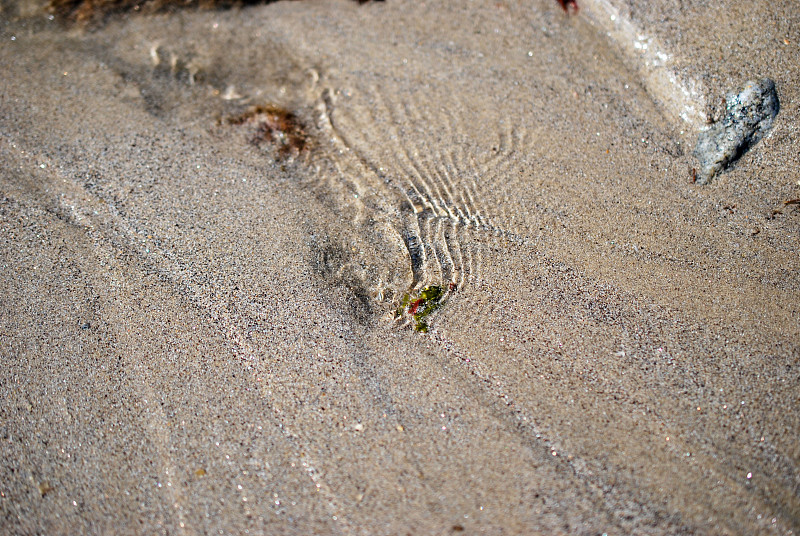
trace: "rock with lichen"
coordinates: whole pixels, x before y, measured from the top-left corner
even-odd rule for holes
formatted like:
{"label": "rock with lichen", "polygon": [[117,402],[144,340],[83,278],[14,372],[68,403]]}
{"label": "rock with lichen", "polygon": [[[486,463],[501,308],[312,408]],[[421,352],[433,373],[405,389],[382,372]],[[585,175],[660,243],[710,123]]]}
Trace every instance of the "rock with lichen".
{"label": "rock with lichen", "polygon": [[724,117],[699,134],[693,155],[699,160],[700,166],[696,176],[698,184],[707,184],[719,173],[729,167],[762,138],[770,129],[779,109],[779,102],[774,82],[767,77],[759,81],[748,81],[740,93],[729,93],[726,98],[726,108]]}

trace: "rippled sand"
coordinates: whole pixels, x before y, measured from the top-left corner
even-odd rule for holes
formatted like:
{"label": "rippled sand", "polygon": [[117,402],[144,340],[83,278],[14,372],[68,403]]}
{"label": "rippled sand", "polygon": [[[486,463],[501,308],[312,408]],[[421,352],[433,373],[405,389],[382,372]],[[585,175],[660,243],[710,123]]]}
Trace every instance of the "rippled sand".
{"label": "rippled sand", "polygon": [[[567,15],[556,2],[280,2],[237,10],[118,16],[93,29],[66,25],[6,1],[0,13],[0,358],[0,532],[14,534],[141,533],[328,534],[793,534],[800,529],[800,209],[787,201],[800,198],[800,9],[794,1],[636,2],[584,0],[577,15]],[[770,134],[708,186],[692,184],[693,143],[707,116],[719,115],[726,91],[766,75],[775,80],[782,107]],[[445,293],[420,333],[411,307],[424,287]]]}

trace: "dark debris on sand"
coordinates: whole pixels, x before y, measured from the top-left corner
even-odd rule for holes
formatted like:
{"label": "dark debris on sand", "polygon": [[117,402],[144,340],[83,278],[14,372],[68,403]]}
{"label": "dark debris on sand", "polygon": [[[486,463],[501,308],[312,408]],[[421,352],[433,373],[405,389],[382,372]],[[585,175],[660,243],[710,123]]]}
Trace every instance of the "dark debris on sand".
{"label": "dark debris on sand", "polygon": [[[109,15],[134,11],[136,12],[151,13],[167,12],[182,9],[226,9],[251,5],[272,3],[278,0],[49,0],[48,11],[69,21],[80,23],[96,23],[101,21]],[[361,5],[374,0],[355,0]]]}
{"label": "dark debris on sand", "polygon": [[302,122],[294,113],[279,107],[270,105],[252,107],[247,112],[227,119],[227,123],[233,125],[244,125],[250,127],[250,143],[257,146],[267,143],[276,148],[279,157],[286,157],[292,154],[299,154],[308,149],[309,144],[306,129]]}

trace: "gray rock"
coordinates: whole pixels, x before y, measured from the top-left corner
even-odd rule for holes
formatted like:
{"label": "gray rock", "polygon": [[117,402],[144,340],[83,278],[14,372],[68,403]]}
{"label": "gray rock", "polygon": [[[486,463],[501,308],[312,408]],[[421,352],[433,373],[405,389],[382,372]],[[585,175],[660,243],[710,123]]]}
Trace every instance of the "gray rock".
{"label": "gray rock", "polygon": [[726,112],[724,117],[699,134],[693,155],[701,162],[696,178],[699,184],[708,184],[715,175],[729,167],[766,134],[772,126],[773,121],[779,110],[779,102],[774,83],[771,79],[765,78],[759,81],[748,81],[740,93],[729,93],[726,98]]}

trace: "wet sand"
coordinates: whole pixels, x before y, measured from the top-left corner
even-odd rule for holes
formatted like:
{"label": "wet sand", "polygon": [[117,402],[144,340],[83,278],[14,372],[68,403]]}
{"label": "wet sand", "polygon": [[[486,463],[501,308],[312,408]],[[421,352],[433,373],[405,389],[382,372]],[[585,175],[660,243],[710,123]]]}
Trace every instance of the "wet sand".
{"label": "wet sand", "polygon": [[[649,2],[585,0],[575,16],[551,2],[388,2],[280,2],[241,9],[116,16],[93,28],[64,24],[22,4],[3,3],[0,15],[0,353],[0,527],[2,533],[467,534],[792,534],[800,530],[800,210],[784,201],[800,198],[800,10],[794,2]],[[770,133],[732,167],[704,186],[692,183],[694,139],[709,117],[719,117],[725,93],[762,76],[774,79],[782,107]],[[425,287],[442,289],[444,296],[420,327],[411,309]]]}

